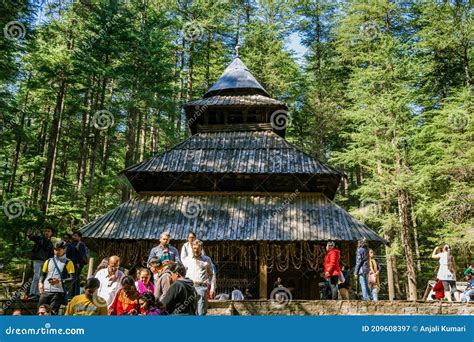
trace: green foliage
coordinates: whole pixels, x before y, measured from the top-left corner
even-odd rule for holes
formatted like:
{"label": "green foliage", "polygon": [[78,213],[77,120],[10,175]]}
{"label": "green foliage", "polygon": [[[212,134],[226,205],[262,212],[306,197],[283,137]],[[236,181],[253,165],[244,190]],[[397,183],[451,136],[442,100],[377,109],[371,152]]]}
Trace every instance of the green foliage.
{"label": "green foliage", "polygon": [[[22,1],[3,1],[0,8],[2,25],[15,20],[25,24],[25,37],[19,40],[0,39],[0,201],[4,207],[9,199],[16,199],[24,204],[24,215],[12,219],[0,212],[0,262],[11,268],[27,259],[30,244],[24,240],[24,230],[52,224],[62,233],[74,230],[114,208],[126,198],[130,188],[128,182],[118,175],[123,168],[173,146],[188,134],[182,106],[187,99],[200,98],[216,80],[233,57],[235,43],[240,42],[242,60],[272,96],[289,103],[291,121],[286,137],[311,155],[336,166],[347,174],[335,199],[379,233],[391,235],[393,241],[390,253],[399,257],[400,275],[406,269],[400,232],[398,197],[400,191],[408,192],[422,262],[426,262],[434,245],[447,242],[453,246],[459,263],[472,261],[474,242],[472,203],[473,128],[472,121],[473,9],[467,0],[453,2],[339,1],[314,0],[294,1],[265,1],[243,0],[221,1],[50,1],[32,8]],[[46,183],[45,167],[51,159],[47,149],[54,144],[54,124],[59,128],[50,202],[46,214],[41,211],[41,200]],[[307,51],[299,62],[289,48],[291,34],[298,34]],[[97,128],[96,113],[103,109],[113,116],[113,124],[102,130]],[[420,285],[433,274],[434,263],[422,272]]]}

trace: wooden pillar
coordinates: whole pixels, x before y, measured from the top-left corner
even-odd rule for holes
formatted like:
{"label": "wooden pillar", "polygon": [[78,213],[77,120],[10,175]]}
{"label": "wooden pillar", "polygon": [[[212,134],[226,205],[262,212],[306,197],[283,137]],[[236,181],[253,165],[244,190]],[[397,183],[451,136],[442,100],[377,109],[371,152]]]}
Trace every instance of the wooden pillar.
{"label": "wooden pillar", "polygon": [[94,258],[90,257],[89,260],[88,266],[87,279],[88,279],[93,276],[94,270]]}
{"label": "wooden pillar", "polygon": [[263,247],[262,249],[263,244],[260,244],[259,249],[259,298],[262,299],[267,299],[267,271],[267,267],[265,263],[265,259],[263,253]]}

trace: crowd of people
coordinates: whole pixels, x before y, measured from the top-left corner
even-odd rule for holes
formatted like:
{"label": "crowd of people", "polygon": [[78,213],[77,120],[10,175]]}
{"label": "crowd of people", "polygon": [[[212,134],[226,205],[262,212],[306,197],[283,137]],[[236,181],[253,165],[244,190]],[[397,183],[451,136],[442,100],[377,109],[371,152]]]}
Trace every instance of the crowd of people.
{"label": "crowd of people", "polygon": [[435,247],[432,253],[432,258],[438,260],[439,264],[437,275],[437,281],[433,287],[432,291],[433,293],[430,299],[437,300],[441,300],[445,299],[450,302],[454,301],[469,302],[474,301],[474,268],[472,264],[467,267],[464,271],[463,274],[467,283],[466,287],[462,293],[458,290],[456,283],[456,266],[454,258],[449,245],[445,244],[446,245]]}
{"label": "crowd of people", "polygon": [[[351,283],[351,275],[349,265],[340,266],[341,260],[340,251],[336,246],[335,242],[329,241],[326,246],[326,254],[324,262],[324,275],[325,281],[322,285],[322,298],[334,300],[341,299],[346,300],[350,299]],[[362,300],[366,301],[369,300],[377,301],[380,288],[380,273],[382,269],[379,261],[375,258],[375,254],[373,250],[368,248],[368,244],[366,240],[359,240],[356,255],[356,261],[354,269],[354,276],[357,280],[360,286],[362,294]]]}
{"label": "crowd of people", "polygon": [[[27,234],[28,238],[35,242],[32,253],[32,262],[34,275],[30,291],[30,298],[38,300],[38,315],[58,314],[62,304],[66,306],[65,315],[206,315],[209,299],[214,298],[216,289],[216,268],[210,257],[204,251],[203,242],[197,239],[195,233],[189,232],[186,243],[181,247],[181,253],[170,244],[171,238],[170,233],[164,232],[160,235],[160,243],[150,251],[146,267],[137,269],[135,277],[124,273],[120,268],[120,257],[115,255],[104,259],[97,268],[93,277],[87,279],[81,295],[80,280],[81,269],[88,263],[89,252],[79,232],[64,235],[63,239],[53,245],[51,238],[54,234],[54,229],[46,228],[41,236],[34,235],[29,230]],[[474,296],[474,271],[472,265],[464,272],[469,284],[465,292],[461,294],[456,290],[456,274],[454,260],[449,245],[433,249],[432,258],[439,260],[438,281],[434,289],[433,299],[472,301]],[[326,246],[326,255],[324,261],[324,282],[322,299],[350,299],[351,283],[351,271],[348,265],[341,266],[341,254],[334,241],[329,241]],[[380,289],[380,278],[381,266],[373,250],[369,248],[366,240],[359,240],[357,249],[353,274],[359,283],[363,301],[372,300],[377,302]],[[252,296],[248,288],[243,294],[238,288],[234,288],[231,294],[219,294],[215,299],[250,300]],[[281,278],[277,278],[274,287],[282,287]]]}
{"label": "crowd of people", "polygon": [[37,237],[28,230],[28,237],[35,242],[32,256],[34,275],[29,298],[38,299],[38,315],[58,314],[61,305],[66,305],[65,315],[207,315],[208,299],[214,297],[216,286],[216,269],[210,257],[205,254],[202,241],[196,239],[195,233],[189,232],[187,241],[183,246],[180,254],[176,248],[170,244],[171,235],[164,231],[160,236],[160,243],[150,251],[146,267],[137,269],[135,276],[127,275],[120,269],[120,257],[115,255],[104,259],[99,265],[93,277],[88,278],[84,286],[84,292],[80,294],[79,279],[82,268],[89,261],[88,248],[81,240],[82,236],[79,232],[63,235],[64,239],[53,244],[51,240],[55,230],[49,228],[44,230],[43,235]]}

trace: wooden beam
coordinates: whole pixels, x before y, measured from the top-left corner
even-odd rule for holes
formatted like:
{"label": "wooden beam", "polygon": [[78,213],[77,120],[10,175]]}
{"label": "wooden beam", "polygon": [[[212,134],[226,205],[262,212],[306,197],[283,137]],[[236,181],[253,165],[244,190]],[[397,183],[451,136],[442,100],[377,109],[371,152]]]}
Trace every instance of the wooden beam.
{"label": "wooden beam", "polygon": [[95,258],[91,257],[90,256],[88,266],[87,279],[88,279],[93,276],[94,270],[94,259]]}
{"label": "wooden beam", "polygon": [[263,252],[262,244],[260,244],[259,249],[259,298],[262,299],[267,299],[268,294],[267,291],[268,285],[268,281],[267,266],[264,259]]}

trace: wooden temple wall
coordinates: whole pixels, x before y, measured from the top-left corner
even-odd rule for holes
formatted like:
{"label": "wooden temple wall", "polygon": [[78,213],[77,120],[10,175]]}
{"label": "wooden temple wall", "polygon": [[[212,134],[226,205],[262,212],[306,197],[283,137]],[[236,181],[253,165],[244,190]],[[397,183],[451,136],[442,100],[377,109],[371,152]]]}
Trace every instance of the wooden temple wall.
{"label": "wooden temple wall", "polygon": [[[319,298],[318,282],[322,281],[323,264],[326,251],[324,242],[299,241],[295,242],[264,242],[250,241],[246,242],[232,241],[204,242],[205,253],[210,256],[217,268],[218,280],[218,286],[217,293],[230,293],[235,287],[243,292],[247,287],[256,298],[269,298],[274,282],[278,276],[283,279],[283,285],[289,288],[300,299],[315,299]],[[150,250],[160,242],[156,241],[115,241],[85,240],[96,254],[95,266],[104,258],[114,255],[120,256],[122,266],[131,271],[141,267],[146,267],[146,263]],[[341,251],[341,265],[348,265],[353,268],[355,258],[356,242],[344,242],[337,244]],[[175,241],[171,243],[180,250],[184,241]]]}

